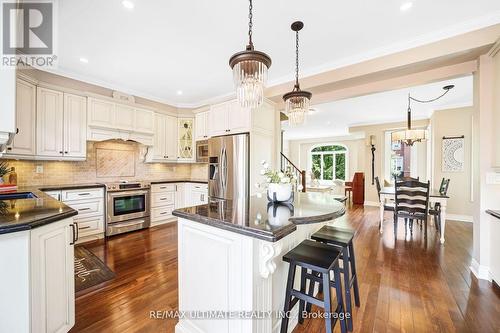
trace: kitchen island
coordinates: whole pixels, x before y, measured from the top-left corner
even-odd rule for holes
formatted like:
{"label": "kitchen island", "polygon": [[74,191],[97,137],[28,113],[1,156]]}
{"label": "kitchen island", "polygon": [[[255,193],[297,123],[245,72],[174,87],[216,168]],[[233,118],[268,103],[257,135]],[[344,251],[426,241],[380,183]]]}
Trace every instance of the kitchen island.
{"label": "kitchen island", "polygon": [[[175,210],[173,214],[178,217],[179,299],[180,318],[176,328],[177,333],[248,333],[255,332],[264,333],[279,332],[280,321],[279,314],[283,307],[288,268],[288,264],[281,259],[284,254],[326,224],[331,223],[345,213],[345,207],[337,201],[335,196],[322,193],[298,193],[292,205],[270,204],[265,197],[259,198],[255,196],[242,200],[210,200],[208,204]],[[294,314],[289,326],[291,331],[298,322]],[[298,305],[294,309],[298,313]]]}

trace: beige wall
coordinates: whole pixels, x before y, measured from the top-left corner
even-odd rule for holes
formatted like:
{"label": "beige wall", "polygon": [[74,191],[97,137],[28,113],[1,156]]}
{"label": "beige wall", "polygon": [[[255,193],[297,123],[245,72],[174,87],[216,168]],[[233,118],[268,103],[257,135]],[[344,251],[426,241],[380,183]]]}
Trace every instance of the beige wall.
{"label": "beige wall", "polygon": [[[434,112],[431,118],[433,160],[433,187],[438,188],[443,177],[451,180],[448,192],[449,198],[447,209],[447,213],[451,215],[459,215],[466,219],[472,220],[473,210],[473,202],[471,201],[472,177],[471,173],[472,161],[472,123],[473,107],[466,107],[464,108],[441,110]],[[464,170],[460,172],[442,172],[442,148],[443,136],[460,136],[464,135],[465,146],[464,147]]]}
{"label": "beige wall", "polygon": [[[96,183],[124,180],[132,181],[137,180],[149,181],[154,180],[206,180],[208,175],[202,170],[206,168],[206,164],[177,164],[143,163],[146,147],[141,144],[118,141],[106,141],[104,142],[87,142],[87,160],[82,162],[7,160],[9,166],[15,167],[18,174],[18,185],[23,186],[36,186],[47,185]],[[125,154],[116,156],[128,156],[121,159],[101,158],[97,157],[97,149],[104,149],[108,152],[113,151]],[[37,174],[36,169],[37,164],[43,166],[43,173]],[[120,171],[127,176],[119,176]],[[129,157],[132,161],[123,161]],[[127,165],[127,170],[121,170]]]}
{"label": "beige wall", "polygon": [[297,140],[289,141],[289,151],[288,155],[292,162],[297,165],[300,169],[310,171],[309,158],[309,151],[315,146],[319,144],[337,144],[346,146],[348,151],[348,173],[346,176],[347,180],[351,179],[356,171],[363,171],[364,161],[365,142],[364,139],[346,140],[339,140],[339,138],[332,137],[330,138],[323,138],[304,140]]}
{"label": "beige wall", "polygon": [[[379,177],[381,180],[384,179],[385,161],[385,132],[389,130],[403,129],[407,127],[405,122],[398,122],[396,123],[391,123],[372,125],[350,127],[349,129],[350,133],[364,133],[366,138],[373,136],[375,137],[376,143],[374,175]],[[363,163],[359,165],[359,169],[365,172],[365,202],[369,204],[374,204],[378,203],[378,196],[375,185],[371,185],[371,151],[368,147],[363,151],[364,157],[359,159]],[[427,179],[426,168],[424,167],[426,163],[421,161],[427,159],[427,150],[425,144],[420,144],[417,151],[419,164],[418,165],[418,176],[422,179]],[[426,119],[424,120],[417,120],[412,122],[412,126],[415,128],[427,127],[430,121]]]}

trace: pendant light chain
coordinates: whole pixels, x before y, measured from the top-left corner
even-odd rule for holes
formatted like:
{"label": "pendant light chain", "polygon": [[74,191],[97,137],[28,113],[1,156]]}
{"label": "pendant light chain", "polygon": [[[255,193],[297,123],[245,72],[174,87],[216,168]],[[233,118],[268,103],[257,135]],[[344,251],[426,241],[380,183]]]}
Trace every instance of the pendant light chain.
{"label": "pendant light chain", "polygon": [[249,42],[249,46],[253,49],[252,33],[253,23],[253,13],[252,15],[253,7],[252,0],[249,0],[249,12],[248,19],[249,17],[248,30]]}
{"label": "pendant light chain", "polygon": [[300,32],[296,31],[296,76],[295,74],[296,79],[295,88],[298,89],[299,89],[299,33]]}

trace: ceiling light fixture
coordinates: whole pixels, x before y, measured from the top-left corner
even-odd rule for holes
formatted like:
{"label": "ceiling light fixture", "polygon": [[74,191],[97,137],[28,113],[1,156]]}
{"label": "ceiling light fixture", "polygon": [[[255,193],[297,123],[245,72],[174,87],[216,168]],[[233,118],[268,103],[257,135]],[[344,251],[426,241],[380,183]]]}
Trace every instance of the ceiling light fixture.
{"label": "ceiling light fixture", "polygon": [[403,12],[408,10],[413,7],[413,2],[406,2],[404,3],[400,6],[400,10]]}
{"label": "ceiling light fixture", "polygon": [[300,21],[292,22],[291,28],[296,34],[296,43],[295,84],[293,90],[282,96],[285,103],[285,112],[289,119],[289,125],[294,126],[299,125],[304,123],[306,116],[310,109],[310,100],[312,96],[311,92],[301,90],[299,84],[299,31],[303,28],[304,24]]}
{"label": "ceiling light fixture", "polygon": [[229,60],[229,64],[233,71],[233,78],[236,90],[237,98],[241,107],[248,108],[255,108],[261,105],[263,101],[264,89],[266,85],[268,70],[271,65],[271,58],[263,52],[255,51],[252,39],[253,17],[252,11],[253,7],[252,0],[249,0],[249,15],[248,34],[249,40],[245,50],[234,54]]}
{"label": "ceiling light fixture", "polygon": [[426,141],[428,137],[426,129],[412,129],[411,122],[411,100],[420,103],[428,103],[433,102],[441,98],[447,94],[455,85],[448,85],[442,88],[446,91],[439,96],[433,99],[427,100],[421,100],[414,98],[409,94],[408,97],[407,123],[407,129],[398,131],[391,133],[391,141],[403,143],[408,146],[412,146],[416,142],[421,142]]}
{"label": "ceiling light fixture", "polygon": [[129,0],[123,0],[122,3],[122,4],[125,8],[130,10],[134,9],[135,6],[133,2]]}
{"label": "ceiling light fixture", "polygon": [[89,62],[87,58],[80,57],[82,58],[78,59],[83,63],[88,63]]}

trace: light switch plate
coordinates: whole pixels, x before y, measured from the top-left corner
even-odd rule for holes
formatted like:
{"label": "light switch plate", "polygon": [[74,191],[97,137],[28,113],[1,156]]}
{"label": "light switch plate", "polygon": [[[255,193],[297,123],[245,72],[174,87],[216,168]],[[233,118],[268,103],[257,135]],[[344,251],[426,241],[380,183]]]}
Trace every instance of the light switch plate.
{"label": "light switch plate", "polygon": [[491,185],[499,185],[500,183],[500,172],[488,172],[486,175],[486,184]]}
{"label": "light switch plate", "polygon": [[43,165],[36,165],[36,173],[39,174],[43,173]]}

